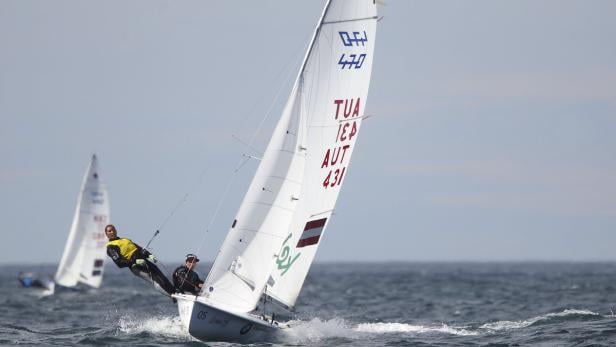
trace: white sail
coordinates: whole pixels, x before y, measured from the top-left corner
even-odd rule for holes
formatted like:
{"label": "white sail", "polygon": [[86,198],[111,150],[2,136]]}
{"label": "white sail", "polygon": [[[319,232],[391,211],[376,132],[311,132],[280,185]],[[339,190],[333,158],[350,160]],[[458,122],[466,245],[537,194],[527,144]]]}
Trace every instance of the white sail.
{"label": "white sail", "polygon": [[363,114],[371,71],[376,25],[376,6],[372,0],[331,0],[326,5],[288,101],[238,213],[207,278],[202,294],[209,303],[221,308],[238,312],[250,312],[254,309],[267,286],[267,294],[289,306],[294,304],[313,259],[320,238],[332,212],[349,163]]}
{"label": "white sail", "polygon": [[244,312],[252,311],[260,297],[273,266],[273,260],[291,222],[300,192],[305,154],[301,147],[301,137],[297,105],[293,96],[283,111],[283,115],[276,128],[251,184],[241,205],[236,218],[223,244],[204,286],[204,295],[213,303],[220,307],[235,311]]}
{"label": "white sail", "polygon": [[104,226],[109,223],[109,200],[106,185],[101,181],[97,157],[93,155],[90,165],[86,171],[78,198],[76,210],[62,258],[55,276],[55,282],[63,286],[71,287],[81,283],[97,288],[100,286],[104,269],[104,260],[106,256],[106,238],[104,234]]}
{"label": "white sail", "polygon": [[330,3],[302,76],[302,85],[306,123],[306,159],[302,189],[292,222],[279,251],[266,294],[288,307],[294,306],[331,216],[344,179],[348,175],[349,165],[364,115],[372,67],[377,18],[376,4],[371,0],[337,0]]}

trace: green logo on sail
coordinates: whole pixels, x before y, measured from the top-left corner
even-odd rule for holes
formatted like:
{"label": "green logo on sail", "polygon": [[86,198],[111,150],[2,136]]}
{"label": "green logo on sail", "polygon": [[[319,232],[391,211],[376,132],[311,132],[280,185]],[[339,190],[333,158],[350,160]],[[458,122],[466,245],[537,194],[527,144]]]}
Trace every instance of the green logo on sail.
{"label": "green logo on sail", "polygon": [[299,253],[294,256],[291,255],[291,250],[287,243],[292,236],[290,233],[283,243],[282,248],[277,257],[276,263],[278,267],[278,269],[283,271],[279,274],[282,276],[288,271],[291,266],[300,255],[302,253]]}

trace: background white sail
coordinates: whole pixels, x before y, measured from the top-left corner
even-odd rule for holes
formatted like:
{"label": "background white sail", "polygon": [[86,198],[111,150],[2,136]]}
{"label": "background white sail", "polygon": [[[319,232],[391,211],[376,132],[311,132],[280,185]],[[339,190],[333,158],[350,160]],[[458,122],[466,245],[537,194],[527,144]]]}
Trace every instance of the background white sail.
{"label": "background white sail", "polygon": [[109,200],[106,185],[101,181],[97,156],[93,155],[89,166],[86,171],[78,198],[76,210],[62,258],[55,276],[55,282],[63,286],[71,287],[81,283],[94,287],[100,286],[104,269],[104,261],[106,257],[106,238],[104,234],[104,226],[109,223]]}
{"label": "background white sail", "polygon": [[[376,23],[376,8],[372,0],[335,0],[327,3],[288,101],[238,213],[207,278],[202,295],[216,306],[233,311],[248,312],[254,310],[268,282],[272,285],[266,292],[291,307],[295,301],[318,246],[318,238],[302,239],[302,233],[307,223],[317,220],[327,221],[335,204],[350,158],[362,117],[369,84]],[[317,227],[322,234],[325,224]],[[324,157],[328,157],[327,165],[323,165]]]}

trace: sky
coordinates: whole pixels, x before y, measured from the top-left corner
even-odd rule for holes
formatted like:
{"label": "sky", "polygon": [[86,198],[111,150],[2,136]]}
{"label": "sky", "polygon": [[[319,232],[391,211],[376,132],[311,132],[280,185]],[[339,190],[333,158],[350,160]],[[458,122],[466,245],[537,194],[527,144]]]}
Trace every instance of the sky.
{"label": "sky", "polygon": [[[315,261],[616,261],[616,23],[616,1],[424,1],[390,0],[380,7],[373,72],[366,112],[370,116],[363,125],[337,206]],[[162,230],[151,246],[161,260],[172,262],[193,251],[207,261],[212,261],[230,225],[257,165],[252,160],[233,176],[233,170],[243,154],[253,151],[242,144],[255,136],[254,148],[263,151],[290,90],[290,86],[323,6],[323,1],[182,1],[160,0],[124,1],[56,1],[0,0],[0,217],[3,225],[0,263],[58,263],[71,224],[81,180],[93,152],[99,156],[102,178],[108,183],[112,220],[122,235],[144,246],[157,228]]]}

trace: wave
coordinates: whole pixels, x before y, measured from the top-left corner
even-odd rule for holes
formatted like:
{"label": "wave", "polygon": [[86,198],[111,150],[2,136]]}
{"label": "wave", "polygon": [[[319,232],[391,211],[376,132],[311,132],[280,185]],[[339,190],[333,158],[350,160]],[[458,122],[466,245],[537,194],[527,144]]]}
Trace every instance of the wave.
{"label": "wave", "polygon": [[554,320],[574,316],[594,316],[592,317],[600,316],[600,314],[588,310],[566,309],[564,311],[555,313],[549,313],[531,318],[527,320],[517,321],[500,321],[484,324],[478,328],[494,331],[517,329],[524,328],[535,324],[548,322]]}

